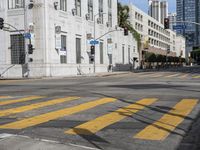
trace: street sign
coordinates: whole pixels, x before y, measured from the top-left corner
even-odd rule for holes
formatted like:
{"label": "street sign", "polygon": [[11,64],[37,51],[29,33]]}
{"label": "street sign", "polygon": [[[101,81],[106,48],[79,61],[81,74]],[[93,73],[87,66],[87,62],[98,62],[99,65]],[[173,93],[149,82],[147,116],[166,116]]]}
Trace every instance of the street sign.
{"label": "street sign", "polygon": [[31,33],[24,33],[24,38],[29,39],[31,39]]}
{"label": "street sign", "polygon": [[99,43],[99,41],[95,40],[91,40],[90,43],[92,45],[98,45]]}
{"label": "street sign", "polygon": [[173,25],[173,30],[179,30],[186,29],[186,25]]}

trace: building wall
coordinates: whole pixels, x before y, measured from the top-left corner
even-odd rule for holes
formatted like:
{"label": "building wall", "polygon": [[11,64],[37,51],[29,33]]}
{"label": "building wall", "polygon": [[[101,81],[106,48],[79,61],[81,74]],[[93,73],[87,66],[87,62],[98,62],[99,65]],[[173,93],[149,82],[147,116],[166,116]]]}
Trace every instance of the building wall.
{"label": "building wall", "polygon": [[177,23],[176,22],[177,14],[175,13],[169,13],[168,16],[170,24],[170,29],[173,30],[173,25],[174,27]]}
{"label": "building wall", "polygon": [[[27,32],[29,28],[29,24],[33,24],[34,28],[32,41],[35,49],[32,55],[28,56],[33,58],[33,62],[29,63],[29,67],[30,71],[26,72],[27,66],[23,65],[12,65],[11,62],[10,35],[19,33],[13,30],[10,32],[0,31],[0,48],[1,46],[0,55],[1,59],[0,72],[4,72],[7,68],[12,67],[2,76],[7,77],[18,77],[29,74],[30,77],[51,76],[66,76],[93,73],[93,64],[90,64],[90,47],[89,40],[86,35],[91,34],[94,38],[94,21],[86,20],[85,16],[88,12],[88,4],[87,0],[81,0],[81,17],[72,15],[72,11],[75,7],[74,1],[68,1],[67,6],[67,11],[63,11],[59,10],[55,10],[54,5],[55,0],[34,0],[34,5],[33,9],[28,9],[24,12],[23,8],[8,10],[7,0],[2,0],[3,4],[3,9],[1,9],[0,16],[6,19],[4,21],[13,25],[22,32]],[[129,69],[130,65],[129,60],[128,47],[133,50],[133,48],[137,48],[137,43],[130,33],[128,37],[123,36],[123,30],[118,27],[117,31],[110,33],[98,40],[103,43],[103,64],[100,64],[100,46],[96,44],[96,63],[95,61],[96,72],[106,72],[111,61],[116,70],[122,70]],[[100,24],[96,23],[95,36],[96,38],[108,32],[116,29],[117,23],[117,0],[112,0],[112,27],[107,27],[108,17],[108,1],[104,1],[104,18],[103,16],[104,23]],[[60,58],[61,54],[61,50],[56,48],[56,39],[62,35],[66,36],[66,51],[67,63],[61,64]],[[81,64],[76,64],[76,38],[81,38]],[[98,14],[99,7],[95,0],[94,1],[94,14]],[[55,34],[55,26],[61,26],[61,34]],[[129,58],[138,57],[138,51],[132,51]],[[122,62],[122,44],[125,47],[124,62]],[[106,40],[112,38],[113,43],[109,44]],[[109,54],[112,54],[112,61],[109,60]],[[29,0],[26,0],[26,7],[28,4]],[[120,69],[115,66],[120,64]],[[27,39],[25,43],[28,43]]]}
{"label": "building wall", "polygon": [[141,36],[142,42],[144,46],[143,47],[144,49],[153,51],[156,53],[162,54],[166,54],[166,52],[170,47],[171,55],[175,56],[176,55],[175,52],[176,52],[175,47],[175,43],[176,33],[170,30],[166,30],[164,29],[164,25],[159,22],[155,19],[148,15],[144,12],[139,9],[133,5],[131,7],[130,5],[131,10],[130,15],[130,20],[132,24]]}
{"label": "building wall", "polygon": [[186,57],[186,40],[183,36],[179,35],[177,36],[176,37],[176,47],[177,53],[176,51],[177,57],[187,58]]}

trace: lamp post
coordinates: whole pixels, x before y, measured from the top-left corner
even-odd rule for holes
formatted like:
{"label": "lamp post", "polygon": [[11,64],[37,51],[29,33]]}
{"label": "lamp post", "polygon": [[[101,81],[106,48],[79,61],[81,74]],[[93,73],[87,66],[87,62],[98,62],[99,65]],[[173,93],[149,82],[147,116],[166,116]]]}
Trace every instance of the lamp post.
{"label": "lamp post", "polygon": [[[94,35],[94,42],[96,40],[96,18],[97,16],[102,15],[102,17],[103,17],[103,14],[106,14],[106,13],[98,13],[94,15],[94,32],[93,35]],[[95,60],[96,52],[94,52],[94,73],[96,73],[96,59]],[[95,44],[93,44],[96,50]],[[103,19],[103,18],[102,18]]]}

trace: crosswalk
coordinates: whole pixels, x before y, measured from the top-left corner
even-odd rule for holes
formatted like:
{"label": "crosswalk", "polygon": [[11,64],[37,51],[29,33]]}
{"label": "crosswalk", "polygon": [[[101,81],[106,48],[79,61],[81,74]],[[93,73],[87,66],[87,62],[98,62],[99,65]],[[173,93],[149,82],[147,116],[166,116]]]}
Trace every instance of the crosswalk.
{"label": "crosswalk", "polygon": [[[7,96],[0,96],[0,106],[4,106],[0,110],[0,130],[22,130],[49,122],[50,121],[55,120],[75,114],[78,114],[83,112],[88,113],[86,112],[90,110],[94,110],[99,107],[104,107],[109,104],[113,105],[119,100],[115,98],[106,97],[102,98],[95,98],[86,102],[80,102],[81,97],[75,96],[56,98],[50,98],[42,96],[30,96],[18,98]],[[160,100],[157,98],[142,98],[144,99],[139,99],[111,112],[110,110],[105,109],[105,114],[101,115],[97,114],[96,118],[91,119],[69,129],[63,129],[63,133],[67,136],[82,135],[92,135],[96,134],[106,128],[114,124],[116,124],[130,117],[134,117],[135,113],[139,113],[143,110],[147,109]],[[186,117],[190,115],[194,108],[196,108],[199,102],[199,99],[181,99],[173,107],[156,121],[146,127],[137,133],[133,133],[133,138],[141,140],[149,140],[160,141],[164,140],[183,122]],[[64,108],[60,108],[55,110],[51,110],[51,109],[46,112],[38,112],[42,114],[31,116],[24,118],[20,118],[14,121],[6,122],[1,122],[4,118],[13,115],[22,114],[33,110],[44,109],[48,107],[54,107],[59,104],[63,104]],[[79,104],[70,105],[65,107],[64,103],[79,102]],[[14,104],[19,104],[15,107]],[[87,99],[87,97],[84,98]]]}
{"label": "crosswalk", "polygon": [[196,73],[180,73],[172,72],[168,73],[160,72],[148,72],[144,73],[138,73],[134,74],[134,77],[137,78],[156,78],[171,79],[200,79],[200,74]]}

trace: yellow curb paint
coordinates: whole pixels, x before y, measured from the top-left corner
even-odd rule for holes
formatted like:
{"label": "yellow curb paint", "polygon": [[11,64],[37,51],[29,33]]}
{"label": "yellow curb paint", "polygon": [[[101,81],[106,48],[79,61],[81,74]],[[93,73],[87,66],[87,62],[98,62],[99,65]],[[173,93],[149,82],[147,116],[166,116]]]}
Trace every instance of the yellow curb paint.
{"label": "yellow curb paint", "polygon": [[200,74],[199,76],[195,76],[192,78],[196,79],[199,79],[200,78]]}
{"label": "yellow curb paint", "polygon": [[198,101],[197,99],[183,99],[183,100],[173,107],[173,109],[166,114],[160,119],[152,124],[148,126],[143,130],[137,134],[134,138],[145,140],[154,140],[156,141],[165,140],[172,131],[174,131],[177,126],[184,121],[184,119],[193,109],[196,105],[197,105]]}
{"label": "yellow curb paint", "polygon": [[56,111],[51,112],[36,116],[22,120],[11,123],[6,124],[4,125],[0,125],[0,128],[3,129],[22,129],[33,126],[41,124],[47,122],[51,120],[53,120],[66,116],[70,115],[83,111],[93,108],[97,106],[112,102],[116,101],[116,99],[112,98],[103,98],[90,102],[86,103],[76,106],[68,108],[63,109]]}
{"label": "yellow curb paint", "polygon": [[97,118],[91,121],[85,123],[81,125],[69,130],[65,132],[66,134],[81,135],[89,135],[97,133],[97,132],[106,127],[117,122],[121,121],[121,120],[133,115],[135,113],[143,109],[147,106],[150,105],[156,101],[158,99],[152,98],[146,98],[148,99],[143,99],[139,101],[138,101],[134,104],[128,106],[117,110],[113,112]]}
{"label": "yellow curb paint", "polygon": [[43,96],[28,96],[30,97],[20,98],[22,99],[10,100],[0,101],[0,106],[6,105],[13,104],[21,102],[24,102],[34,100],[44,98]]}
{"label": "yellow curb paint", "polygon": [[38,103],[25,106],[14,108],[12,109],[0,110],[0,117],[4,116],[8,116],[8,115],[20,113],[36,109],[48,106],[55,105],[57,104],[66,102],[79,99],[81,97],[67,97],[63,98],[55,99],[43,102]]}

